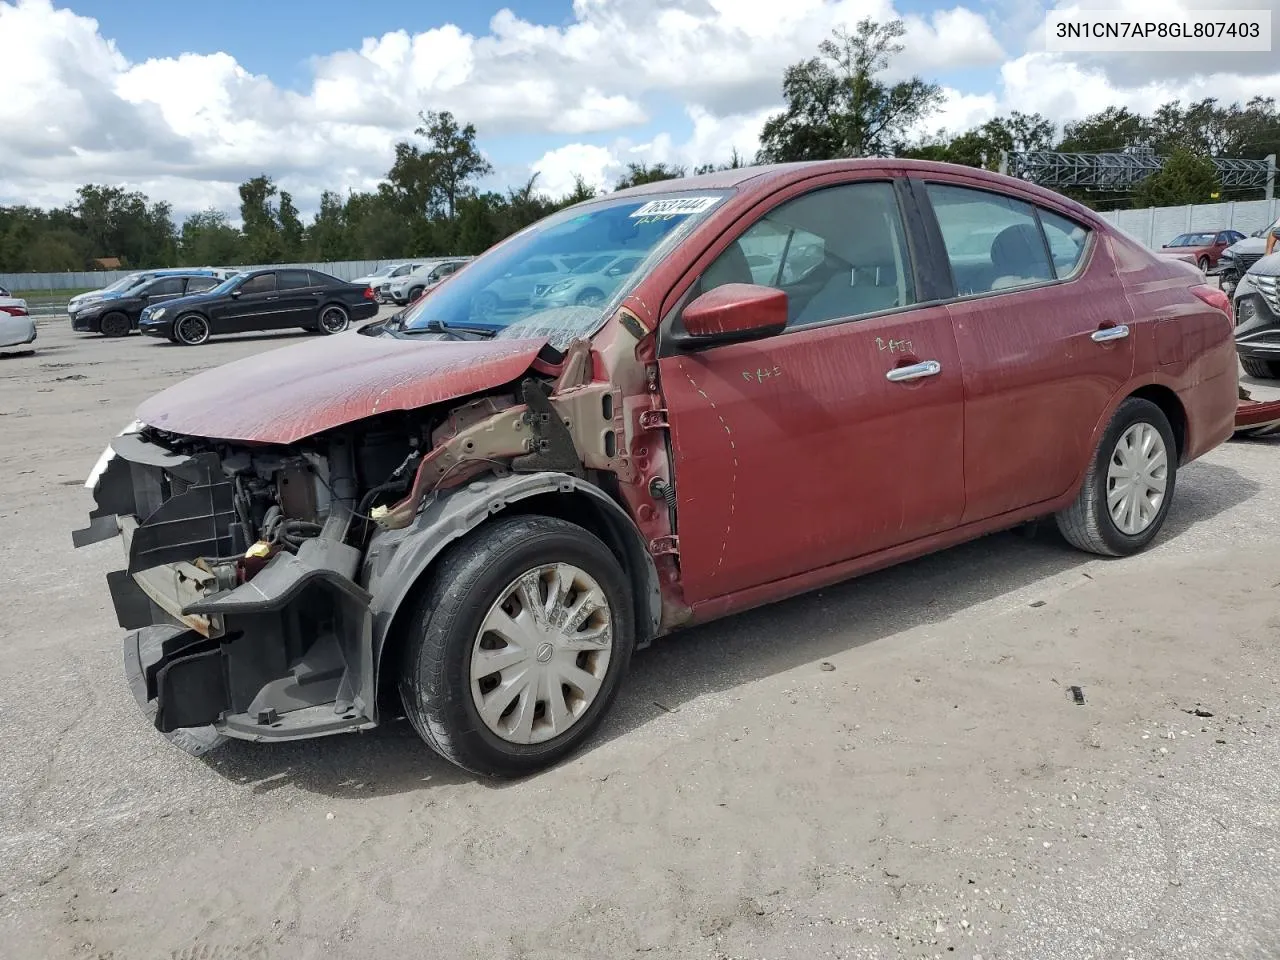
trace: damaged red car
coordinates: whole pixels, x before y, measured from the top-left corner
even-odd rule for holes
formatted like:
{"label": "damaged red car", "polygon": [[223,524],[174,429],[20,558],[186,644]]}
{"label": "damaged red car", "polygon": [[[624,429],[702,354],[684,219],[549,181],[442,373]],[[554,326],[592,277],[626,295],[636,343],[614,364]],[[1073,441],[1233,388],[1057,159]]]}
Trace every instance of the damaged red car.
{"label": "damaged red car", "polygon": [[[77,546],[120,536],[127,564],[108,576],[133,694],[161,733],[195,752],[231,738],[280,741],[369,729],[402,713],[440,755],[478,774],[518,777],[557,762],[593,734],[623,684],[633,652],[663,635],[1039,518],[1053,517],[1068,542],[1098,555],[1127,556],[1152,543],[1170,510],[1178,469],[1232,436],[1238,385],[1229,303],[1191,267],[1151,253],[1072,200],[1024,182],[969,168],[909,161],[853,160],[740,169],[628,189],[560,211],[492,248],[397,320],[228,364],[175,385],[140,406],[136,422],[113,440],[88,482],[97,504]],[[583,263],[625,254],[640,260],[591,301],[532,307]],[[535,297],[493,309],[490,288],[529,275]]]}

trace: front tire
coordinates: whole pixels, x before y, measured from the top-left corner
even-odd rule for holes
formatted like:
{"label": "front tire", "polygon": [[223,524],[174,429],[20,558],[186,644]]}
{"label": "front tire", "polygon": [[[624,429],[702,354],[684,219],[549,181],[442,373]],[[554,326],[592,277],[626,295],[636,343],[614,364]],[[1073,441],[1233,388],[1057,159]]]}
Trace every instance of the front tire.
{"label": "front tire", "polygon": [[1245,373],[1249,376],[1260,379],[1280,379],[1280,363],[1273,361],[1249,357],[1240,357],[1240,363]]}
{"label": "front tire", "polygon": [[562,520],[539,515],[499,519],[447,553],[423,594],[409,628],[399,684],[405,712],[424,741],[443,757],[476,774],[506,778],[528,775],[557,763],[581,745],[597,728],[611,704],[627,670],[635,642],[631,594],[625,573],[609,548],[587,530]]}
{"label": "front tire", "polygon": [[103,336],[111,338],[118,338],[127,336],[131,328],[131,322],[126,314],[119,312],[112,312],[104,315],[100,320],[100,331]]}
{"label": "front tire", "polygon": [[1102,436],[1076,500],[1055,518],[1064,538],[1078,549],[1105,556],[1128,556],[1144,550],[1157,536],[1167,515],[1175,488],[1177,468],[1177,445],[1168,419],[1159,407],[1146,399],[1131,397],[1122,402]]}
{"label": "front tire", "polygon": [[195,346],[202,345],[208,341],[211,335],[211,329],[208,319],[199,314],[192,313],[180,316],[174,320],[172,328],[173,332],[173,338],[180,344],[186,346]]}
{"label": "front tire", "polygon": [[1202,273],[1207,273],[1211,266],[1210,259],[1206,256],[1202,256],[1198,261],[1198,266]]}
{"label": "front tire", "polygon": [[425,288],[418,286],[411,289],[408,294],[407,301],[409,303],[414,303],[422,294]]}

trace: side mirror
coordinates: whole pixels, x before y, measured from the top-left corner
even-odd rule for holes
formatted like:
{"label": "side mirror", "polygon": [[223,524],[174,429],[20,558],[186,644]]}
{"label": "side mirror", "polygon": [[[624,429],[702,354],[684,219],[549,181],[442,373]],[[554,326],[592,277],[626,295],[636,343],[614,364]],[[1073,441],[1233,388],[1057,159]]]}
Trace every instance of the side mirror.
{"label": "side mirror", "polygon": [[681,317],[688,344],[730,342],[763,338],[782,332],[786,327],[788,312],[788,298],[786,293],[775,288],[752,284],[730,283],[715,288],[699,296],[684,308]]}

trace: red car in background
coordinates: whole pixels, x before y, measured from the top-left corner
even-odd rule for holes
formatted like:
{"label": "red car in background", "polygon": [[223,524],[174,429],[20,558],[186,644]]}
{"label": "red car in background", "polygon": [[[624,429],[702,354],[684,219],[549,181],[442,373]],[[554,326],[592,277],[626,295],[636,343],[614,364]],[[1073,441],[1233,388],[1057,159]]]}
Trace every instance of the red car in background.
{"label": "red car in background", "polygon": [[1193,232],[1180,235],[1161,247],[1160,254],[1173,257],[1197,265],[1203,273],[1216,266],[1223,251],[1236,242],[1245,238],[1244,234],[1235,230],[1224,230],[1215,232]]}
{"label": "red car in background", "polygon": [[[89,478],[98,505],[77,546],[121,536],[128,567],[107,577],[124,641],[125,672],[140,706],[169,738],[202,749],[222,737],[278,742],[368,729],[404,713],[429,747],[467,770],[502,777],[525,775],[563,759],[597,729],[625,678],[632,653],[658,637],[1040,518],[1053,518],[1068,543],[1096,555],[1133,555],[1153,542],[1171,509],[1178,470],[1232,436],[1239,392],[1229,301],[1192,266],[1155,255],[1077,202],[1024,181],[964,166],[869,158],[738,169],[624,189],[557,212],[490,249],[417,304],[406,320],[268,352],[195,375],[146,401]],[[485,309],[486,290],[542,261],[618,250],[641,258],[593,303]]]}

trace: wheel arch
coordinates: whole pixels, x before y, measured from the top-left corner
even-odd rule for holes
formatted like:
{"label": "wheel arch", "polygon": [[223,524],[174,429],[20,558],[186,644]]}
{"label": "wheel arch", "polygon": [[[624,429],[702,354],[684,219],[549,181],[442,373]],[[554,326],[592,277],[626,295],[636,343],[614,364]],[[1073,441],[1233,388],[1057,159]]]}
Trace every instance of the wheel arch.
{"label": "wheel arch", "polygon": [[604,491],[592,483],[564,474],[546,472],[510,476],[471,483],[429,504],[406,530],[378,532],[371,543],[366,560],[367,588],[373,596],[372,662],[379,705],[393,688],[394,671],[383,667],[394,664],[403,647],[406,629],[415,611],[415,599],[446,553],[462,545],[492,521],[524,513],[552,516],[580,525],[600,538],[618,558],[636,598],[634,609],[637,649],[647,645],[657,635],[661,616],[661,598],[657,571],[641,534],[626,511]]}
{"label": "wheel arch", "polygon": [[1177,462],[1181,465],[1189,448],[1188,419],[1185,407],[1175,391],[1166,385],[1151,382],[1132,391],[1124,399],[1134,398],[1145,399],[1159,407],[1169,421],[1177,447]]}

